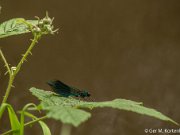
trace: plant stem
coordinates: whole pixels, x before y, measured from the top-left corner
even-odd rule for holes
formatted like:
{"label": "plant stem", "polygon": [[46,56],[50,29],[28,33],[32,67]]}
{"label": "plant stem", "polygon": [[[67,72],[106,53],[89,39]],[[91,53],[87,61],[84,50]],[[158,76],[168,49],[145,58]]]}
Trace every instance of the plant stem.
{"label": "plant stem", "polygon": [[2,103],[5,103],[8,97],[10,90],[11,89],[14,78],[12,75],[11,70],[7,61],[1,49],[0,50],[0,54],[2,58],[2,59],[4,62],[6,69],[7,67],[7,72],[5,72],[9,74],[9,80],[8,85],[6,91],[6,93],[3,99]]}
{"label": "plant stem", "polygon": [[0,50],[0,54],[2,58],[2,59],[4,62],[6,69],[7,67],[7,72],[8,72],[10,76],[11,72],[11,70],[5,57],[1,49]]}
{"label": "plant stem", "polygon": [[33,124],[37,122],[48,118],[47,116],[42,116],[44,117],[41,117],[32,121],[25,123],[24,126],[27,126]]}
{"label": "plant stem", "polygon": [[31,52],[32,49],[38,41],[38,39],[42,36],[40,35],[34,35],[34,38],[31,43],[29,47],[25,53],[25,55],[24,53],[22,58],[18,64],[15,71],[14,72],[14,76],[16,76],[20,69],[22,65],[25,61],[28,61],[26,59],[29,54],[33,54]]}
{"label": "plant stem", "polygon": [[72,126],[67,124],[63,124],[61,130],[61,134],[59,135],[71,135],[71,132]]}
{"label": "plant stem", "polygon": [[41,34],[37,35],[36,33],[34,36],[34,38],[31,43],[29,47],[25,53],[22,58],[19,62],[15,70],[11,69],[10,68],[1,50],[0,49],[0,54],[4,62],[7,69],[7,71],[9,74],[9,80],[5,95],[3,99],[2,103],[6,103],[6,102],[8,98],[12,87],[13,87],[13,83],[15,78],[21,67],[24,62],[25,62],[28,55],[31,54],[31,51],[33,47],[34,47],[38,40],[41,36]]}
{"label": "plant stem", "polygon": [[[41,121],[48,118],[46,117],[48,116],[44,116],[42,117],[41,117],[37,119],[31,121],[24,124],[24,127],[27,126],[31,125],[39,121]],[[0,135],[7,135],[13,132],[14,132],[19,130],[10,130],[6,132]]]}
{"label": "plant stem", "polygon": [[12,75],[10,75],[9,78],[8,86],[7,87],[5,95],[3,99],[2,104],[5,103],[6,103],[8,97],[10,93],[11,89],[13,86],[14,76]]}

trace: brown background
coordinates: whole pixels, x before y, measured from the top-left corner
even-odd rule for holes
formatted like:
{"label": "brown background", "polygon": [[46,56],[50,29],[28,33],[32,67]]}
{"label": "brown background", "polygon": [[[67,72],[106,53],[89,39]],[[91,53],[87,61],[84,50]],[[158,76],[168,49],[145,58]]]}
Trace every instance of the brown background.
{"label": "brown background", "polygon": [[[49,11],[50,15],[55,17],[55,26],[63,29],[58,35],[44,37],[33,50],[33,56],[28,57],[28,62],[24,64],[22,70],[17,77],[15,84],[16,88],[12,90],[9,101],[18,111],[28,102],[38,102],[36,98],[32,96],[28,89],[33,86],[47,90],[51,89],[44,83],[48,80],[56,78],[61,80],[71,85],[88,89],[94,99],[97,101],[111,100],[115,98],[124,98],[144,102],[145,106],[156,108],[158,110],[169,116],[180,123],[180,110],[179,106],[180,98],[180,45],[180,0],[174,0],[169,1],[161,0],[75,0],[31,0],[27,1],[23,0],[5,0],[0,3],[2,7],[2,12],[0,16],[0,22],[13,18],[20,17],[31,19],[36,15],[42,17],[45,15],[45,10]],[[133,113],[110,109],[97,109],[92,111],[93,117],[78,128],[72,128],[72,135],[132,135],[144,135],[144,128],[179,128],[174,125],[151,118],[139,115]],[[3,39],[0,40],[0,45],[9,62],[13,67],[21,59],[20,55],[27,49],[31,35],[22,35]],[[5,70],[1,60],[0,65],[0,101],[4,94],[8,77],[3,75]],[[57,135],[60,131],[61,123],[49,119],[48,123],[51,129],[53,135]],[[41,135],[41,129],[37,125],[32,128],[26,128],[26,135]],[[8,123],[1,120],[1,133],[9,129]]]}

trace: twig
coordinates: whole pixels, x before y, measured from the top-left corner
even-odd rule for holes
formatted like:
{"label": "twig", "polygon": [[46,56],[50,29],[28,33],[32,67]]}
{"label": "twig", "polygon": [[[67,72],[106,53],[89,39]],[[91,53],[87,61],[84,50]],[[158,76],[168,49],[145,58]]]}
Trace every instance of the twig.
{"label": "twig", "polygon": [[31,51],[33,47],[34,47],[38,40],[41,36],[41,34],[37,35],[36,33],[34,37],[34,38],[31,43],[29,47],[18,64],[16,68],[12,70],[12,68],[11,70],[1,50],[0,51],[1,56],[5,64],[9,74],[9,80],[5,95],[3,99],[2,103],[6,103],[7,99],[8,98],[12,87],[13,87],[13,83],[15,78],[21,67],[24,62],[25,62],[28,55],[31,54]]}
{"label": "twig", "polygon": [[28,49],[25,53],[24,55],[23,53],[23,56],[19,63],[18,64],[14,73],[14,76],[16,76],[16,75],[19,71],[22,65],[26,60],[28,55],[31,54],[32,54],[31,51],[33,47],[34,47],[38,40],[41,36],[42,35],[35,35],[33,40],[32,40],[31,44]]}
{"label": "twig", "polygon": [[10,76],[11,74],[11,70],[7,61],[1,49],[0,50],[0,54],[4,63],[8,73],[9,73]]}
{"label": "twig", "polygon": [[7,100],[10,90],[13,85],[12,86],[14,78],[11,72],[11,70],[7,61],[1,49],[0,50],[0,54],[2,58],[2,59],[4,62],[6,69],[7,67],[7,71],[9,74],[9,80],[8,85],[6,91],[6,93],[3,99],[2,103],[5,103]]}

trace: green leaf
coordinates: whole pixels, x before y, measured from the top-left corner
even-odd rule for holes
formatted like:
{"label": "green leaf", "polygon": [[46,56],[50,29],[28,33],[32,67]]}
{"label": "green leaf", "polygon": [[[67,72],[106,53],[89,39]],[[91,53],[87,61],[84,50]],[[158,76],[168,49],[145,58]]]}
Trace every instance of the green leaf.
{"label": "green leaf", "polygon": [[81,123],[85,121],[89,118],[90,118],[91,114],[85,111],[71,107],[67,106],[48,106],[50,107],[46,107],[43,109],[48,110],[47,116],[54,119],[59,120],[66,124],[71,124],[76,127],[80,125]]}
{"label": "green leaf", "polygon": [[91,114],[85,111],[78,109],[72,106],[74,106],[79,103],[79,100],[70,99],[62,97],[60,99],[59,96],[54,95],[52,92],[46,91],[36,90],[33,92],[40,96],[38,97],[44,101],[41,105],[43,109],[48,111],[47,116],[54,119],[59,120],[66,124],[71,124],[76,127],[80,125],[80,124],[88,119],[91,115]]}
{"label": "green leaf", "polygon": [[0,107],[0,120],[7,106],[7,104],[3,103]]}
{"label": "green leaf", "polygon": [[162,120],[167,121],[169,121],[177,125],[179,124],[170,118],[159,112],[154,109],[145,107],[141,104],[143,103],[138,103],[133,101],[122,99],[115,99],[115,100],[103,102],[86,103],[82,103],[82,104],[78,106],[84,108],[88,108],[93,107],[91,108],[98,107],[109,107],[122,110],[130,111],[149,116]]}
{"label": "green leaf", "polygon": [[36,25],[38,24],[38,20],[26,20],[22,18],[15,18],[4,22],[0,24],[0,38],[4,38],[9,36],[22,34],[30,32],[29,30],[29,26],[27,25]]}
{"label": "green leaf", "polygon": [[[53,93],[48,91],[44,91],[33,88],[32,89],[34,94],[36,93],[39,97],[40,98],[44,101],[42,105],[42,107],[43,109],[48,111],[47,115],[50,119],[51,118],[62,121],[62,122],[67,124],[71,124],[76,127],[80,125],[80,124],[88,119],[91,115],[90,113],[79,109],[77,109],[71,106],[71,104],[67,104],[66,106],[62,105],[67,103],[65,103],[67,99],[68,98],[60,98],[57,96],[53,95]],[[77,99],[76,102],[79,102]],[[71,103],[74,104],[74,102]],[[69,101],[71,101],[70,99]],[[62,103],[64,104],[61,104]]]}
{"label": "green leaf", "polygon": [[39,121],[40,126],[41,125],[43,132],[44,135],[51,135],[51,134],[49,127],[46,125],[47,124],[42,121]]}
{"label": "green leaf", "polygon": [[[11,125],[11,128],[14,130],[19,130],[20,126],[20,124],[16,114],[15,113],[12,107],[10,106],[8,106],[8,111]],[[19,135],[19,132],[15,132],[15,133],[12,134],[14,135]]]}
{"label": "green leaf", "polygon": [[[31,88],[30,90],[34,96],[38,97],[42,102],[42,107],[44,110],[48,110],[48,114],[47,115],[52,118],[61,120],[64,123],[69,123],[74,125],[74,123],[73,122],[77,120],[78,122],[79,116],[78,119],[74,119],[68,115],[74,114],[73,115],[73,117],[77,118],[79,112],[77,111],[83,111],[77,108],[87,108],[91,109],[99,107],[108,107],[122,110],[136,112],[136,113],[145,115],[149,116],[162,120],[171,122],[177,125],[179,124],[170,118],[159,112],[154,109],[148,108],[143,106],[141,102],[137,102],[129,100],[123,99],[116,99],[111,101],[99,102],[90,102],[82,101],[72,98],[67,98],[58,96],[53,93],[54,92],[46,91],[34,88]],[[87,117],[85,117],[84,121],[87,120]],[[90,116],[89,114],[88,119]],[[70,112],[70,113],[67,112],[71,111]],[[65,115],[62,114],[67,114]],[[61,116],[62,115],[63,115],[63,117]]]}
{"label": "green leaf", "polygon": [[19,132],[20,124],[16,114],[13,109],[11,105],[6,103],[3,103],[0,108],[0,117],[1,119],[2,115],[6,108],[7,108],[8,112],[11,125],[11,129],[14,130],[13,135],[19,135]]}

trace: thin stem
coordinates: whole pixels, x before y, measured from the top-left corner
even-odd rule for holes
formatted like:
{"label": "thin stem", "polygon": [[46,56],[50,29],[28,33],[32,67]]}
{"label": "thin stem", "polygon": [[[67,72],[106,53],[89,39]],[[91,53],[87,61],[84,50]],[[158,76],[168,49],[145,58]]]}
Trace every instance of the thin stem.
{"label": "thin stem", "polygon": [[9,80],[8,85],[6,91],[7,94],[4,94],[7,96],[4,96],[2,103],[5,103],[7,99],[8,96],[6,95],[9,95],[9,92],[12,86],[12,85],[14,78],[12,74],[11,75],[11,70],[7,61],[1,49],[0,50],[0,54],[2,58],[2,59],[4,62],[6,69],[7,67],[7,71],[9,74]]}
{"label": "thin stem", "polygon": [[[44,117],[41,117],[37,119],[31,121],[24,124],[24,127],[31,125],[39,121],[41,121],[48,118],[47,116],[42,116]],[[7,135],[13,132],[18,131],[19,130],[10,130],[6,132],[0,135]]]}
{"label": "thin stem", "polygon": [[14,76],[16,76],[20,69],[22,65],[26,60],[26,59],[29,54],[33,54],[31,52],[32,49],[38,41],[38,39],[42,36],[40,35],[35,35],[34,38],[31,43],[29,47],[25,53],[24,55],[23,53],[23,56],[19,63],[18,64],[15,71],[14,72]]}
{"label": "thin stem", "polygon": [[24,126],[27,126],[33,124],[37,122],[48,118],[47,116],[42,116],[44,117],[41,117],[32,121],[25,123]]}
{"label": "thin stem", "polygon": [[8,97],[10,93],[11,89],[13,86],[14,76],[10,75],[9,78],[8,86],[7,87],[5,95],[3,99],[2,104],[5,103],[6,103]]}
{"label": "thin stem", "polygon": [[13,83],[15,78],[21,67],[24,62],[25,62],[28,55],[31,54],[31,51],[33,47],[34,47],[38,40],[41,36],[41,34],[39,35],[34,35],[34,38],[31,43],[29,47],[18,64],[15,70],[16,71],[11,70],[1,50],[0,52],[1,56],[6,66],[9,73],[9,80],[5,95],[3,99],[2,103],[6,103],[6,102],[8,98],[12,87],[13,87]]}
{"label": "thin stem", "polygon": [[71,132],[72,126],[67,124],[63,124],[61,130],[61,134],[59,135],[71,135]]}
{"label": "thin stem", "polygon": [[4,62],[6,69],[7,67],[7,72],[8,72],[10,76],[11,74],[11,70],[7,61],[1,49],[0,50],[0,54],[2,58],[2,59]]}

